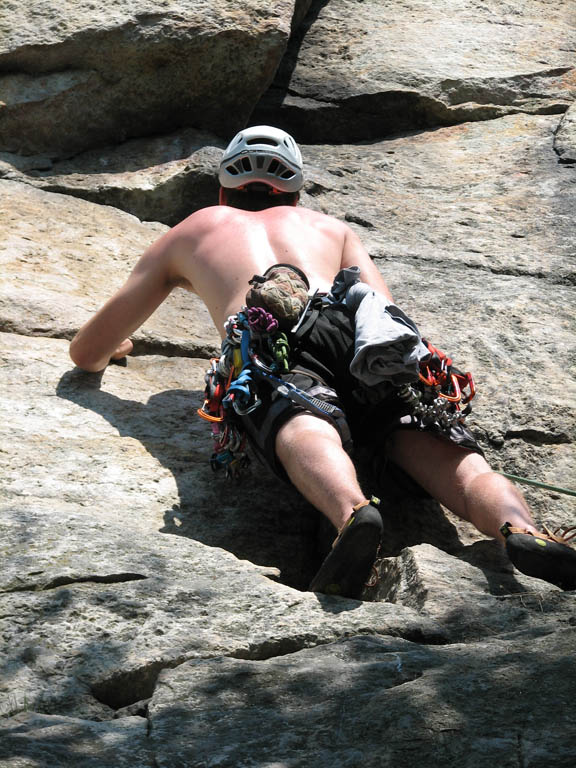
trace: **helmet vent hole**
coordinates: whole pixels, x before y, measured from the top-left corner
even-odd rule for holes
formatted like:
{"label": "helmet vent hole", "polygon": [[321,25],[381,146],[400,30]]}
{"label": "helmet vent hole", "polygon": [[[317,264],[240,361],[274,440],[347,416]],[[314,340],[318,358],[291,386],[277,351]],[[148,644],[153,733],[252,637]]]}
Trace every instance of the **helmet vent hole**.
{"label": "helmet vent hole", "polygon": [[282,179],[289,179],[293,178],[295,174],[289,169],[285,169],[283,173],[280,174]]}
{"label": "helmet vent hole", "polygon": [[246,142],[247,145],[263,144],[275,147],[278,146],[278,142],[272,139],[265,137],[257,137],[259,138],[248,139]]}
{"label": "helmet vent hole", "polygon": [[248,157],[242,157],[240,163],[241,161],[241,166],[244,171],[248,172],[252,170],[252,168],[250,160]]}
{"label": "helmet vent hole", "polygon": [[264,166],[265,158],[266,157],[258,155],[260,156],[256,156],[255,161],[256,159],[256,167],[261,170]]}
{"label": "helmet vent hole", "polygon": [[238,175],[239,172],[234,165],[227,165],[226,168],[227,172],[231,174],[232,175]]}
{"label": "helmet vent hole", "polygon": [[269,167],[268,168],[268,173],[272,174],[276,174],[277,171],[280,166],[280,164],[277,159],[273,159],[270,163]]}

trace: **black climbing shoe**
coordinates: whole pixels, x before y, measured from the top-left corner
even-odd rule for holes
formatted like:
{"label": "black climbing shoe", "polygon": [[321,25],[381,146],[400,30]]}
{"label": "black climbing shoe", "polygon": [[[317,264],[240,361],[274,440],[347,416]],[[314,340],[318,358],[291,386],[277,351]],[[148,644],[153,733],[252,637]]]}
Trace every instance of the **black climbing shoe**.
{"label": "black climbing shoe", "polygon": [[576,550],[567,542],[576,535],[575,528],[559,529],[553,532],[545,528],[545,533],[538,532],[532,533],[523,529],[514,527],[507,522],[499,529],[506,539],[506,550],[510,560],[516,568],[524,574],[544,580],[566,590],[576,590]]}
{"label": "black climbing shoe", "polygon": [[354,512],[351,518],[341,531],[332,548],[310,585],[309,591],[352,598],[359,598],[377,554],[381,539],[383,527],[379,511],[369,503]]}

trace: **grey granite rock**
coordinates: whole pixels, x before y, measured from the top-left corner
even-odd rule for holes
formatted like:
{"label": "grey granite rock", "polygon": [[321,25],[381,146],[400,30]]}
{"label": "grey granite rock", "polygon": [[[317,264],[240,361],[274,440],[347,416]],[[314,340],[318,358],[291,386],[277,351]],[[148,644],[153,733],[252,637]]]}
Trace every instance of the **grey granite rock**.
{"label": "grey granite rock", "polygon": [[445,642],[448,636],[438,623],[404,606],[330,598],[297,591],[265,578],[271,571],[239,560],[229,553],[180,536],[139,532],[135,521],[114,525],[98,518],[98,505],[92,505],[93,514],[63,512],[54,501],[47,513],[23,513],[5,504],[3,511],[3,582],[0,597],[3,678],[0,695],[6,715],[21,709],[95,719],[108,719],[116,710],[150,697],[161,669],[178,665],[189,659],[222,656],[259,659],[280,655],[356,634],[390,634],[425,642]]}
{"label": "grey granite rock", "polygon": [[8,180],[20,181],[47,191],[63,193],[120,209],[132,214],[141,220],[161,222],[173,226],[197,209],[216,204],[218,200],[217,170],[221,154],[222,141],[208,134],[192,129],[186,129],[166,136],[149,139],[133,139],[116,146],[87,151],[71,159],[53,163],[44,156],[25,157],[9,153],[0,153],[0,176]]}
{"label": "grey granite rock", "polygon": [[[243,559],[276,569],[282,582],[304,588],[314,573],[317,515],[293,490],[281,483],[255,461],[239,485],[211,471],[209,461],[213,448],[209,424],[195,415],[202,402],[207,361],[188,358],[150,356],[130,357],[126,365],[109,366],[103,375],[88,374],[72,367],[65,341],[0,333],[2,370],[1,409],[11,417],[1,425],[0,440],[7,450],[1,453],[3,509],[10,509],[11,531],[19,557],[26,557],[26,532],[28,514],[40,515],[48,526],[56,507],[66,514],[95,517],[107,526],[132,526],[142,532],[163,532],[224,548]],[[43,559],[40,550],[33,557]]]}
{"label": "grey granite rock", "polygon": [[575,629],[541,637],[517,635],[478,644],[428,647],[390,638],[357,638],[261,662],[223,659],[189,662],[161,675],[150,709],[155,757],[160,768],[200,767],[208,765],[302,768],[306,766],[389,767],[436,765],[487,768],[492,765],[568,768],[574,759],[570,741],[576,733],[571,710],[573,693]]}
{"label": "grey granite rock", "polygon": [[407,1],[387,7],[376,0],[335,0],[314,2],[306,22],[291,43],[273,85],[256,110],[255,119],[264,122],[281,122],[305,141],[344,142],[371,140],[405,131],[501,117],[514,112],[549,113],[565,111],[574,98],[574,61],[570,51],[575,37],[573,22],[565,2],[533,0],[516,7],[500,0],[479,4],[471,0],[454,0],[443,4]]}
{"label": "grey granite rock", "polygon": [[484,639],[511,630],[549,632],[571,626],[574,619],[576,604],[574,595],[565,593],[543,581],[525,576],[514,569],[499,543],[485,540],[459,550],[458,556],[451,555],[434,546],[423,544],[403,550],[397,558],[383,559],[378,567],[380,579],[376,587],[367,591],[367,598],[384,600],[414,608],[424,615],[433,617],[447,627],[452,638],[459,641]]}
{"label": "grey granite rock", "polygon": [[[6,234],[0,243],[1,286],[0,309],[0,330],[27,335],[43,335],[70,339],[76,331],[127,277],[140,255],[168,229],[159,223],[142,223],[134,217],[110,207],[93,204],[67,195],[51,194],[17,182],[0,180],[0,227]],[[135,336],[136,351],[161,352],[165,354],[189,354],[208,357],[219,349],[219,337],[203,304],[192,294],[178,289]]]}
{"label": "grey granite rock", "polygon": [[576,108],[573,104],[565,114],[562,119],[555,134],[554,141],[554,147],[562,163],[576,163]]}
{"label": "grey granite rock", "polygon": [[37,0],[24,4],[13,2],[4,5],[0,17],[0,101],[0,150],[24,154],[47,153],[58,157],[109,142],[189,126],[227,133],[241,128],[256,102],[271,81],[285,49],[293,20],[294,0],[281,0],[268,6],[256,1],[215,3],[204,0],[175,0],[167,5],[159,0],[117,0],[113,4],[91,5],[75,1],[67,3]]}
{"label": "grey granite rock", "polygon": [[[295,591],[271,581],[280,562],[263,561],[260,569],[219,549],[196,542],[208,532],[229,549],[240,551],[247,540],[261,544],[248,552],[253,562],[274,552],[265,545],[275,537],[287,563],[299,551],[312,533],[278,528],[278,516],[266,524],[265,509],[249,505],[256,489],[267,488],[257,476],[243,494],[236,493],[231,511],[208,508],[202,481],[209,444],[204,429],[190,418],[189,392],[178,389],[164,391],[165,405],[150,410],[144,407],[148,395],[183,379],[199,387],[204,361],[140,357],[107,369],[103,377],[67,371],[65,341],[3,335],[3,396],[12,413],[1,444],[14,446],[4,457],[2,612],[3,664],[7,675],[2,697],[5,706],[24,707],[41,712],[100,719],[152,695],[159,670],[191,659],[223,655],[247,658],[267,658],[357,633],[394,634],[434,644],[462,634],[462,623],[472,616],[494,632],[522,626],[546,632],[555,624],[533,603],[509,611],[482,591],[478,564],[468,569],[477,587],[471,607],[462,596],[457,620],[439,607],[435,594],[447,587],[429,565],[424,581],[430,596],[424,608],[410,597],[408,606],[329,599]],[[162,529],[181,534],[169,537],[158,531],[163,519],[172,523]],[[569,618],[559,603],[555,623]],[[443,556],[431,549],[435,572]],[[214,502],[223,490],[211,485]],[[23,387],[28,396],[23,400],[16,395]],[[457,591],[453,587],[448,602],[456,600]]]}
{"label": "grey granite rock", "polygon": [[154,759],[147,733],[147,721],[142,718],[130,717],[115,722],[97,722],[75,718],[24,712],[0,723],[0,757],[3,768],[54,768],[62,766],[82,766],[86,768],[154,768]]}
{"label": "grey granite rock", "polygon": [[481,281],[491,273],[502,275],[528,275],[566,285],[575,284],[571,214],[576,203],[575,168],[559,163],[553,148],[554,134],[561,120],[558,116],[513,115],[485,123],[472,123],[407,135],[368,144],[335,146],[323,145],[305,147],[305,158],[313,168],[306,199],[324,212],[348,221],[360,236],[391,280],[410,264],[416,270],[431,262],[450,280],[450,270],[458,266],[466,269],[466,285]]}

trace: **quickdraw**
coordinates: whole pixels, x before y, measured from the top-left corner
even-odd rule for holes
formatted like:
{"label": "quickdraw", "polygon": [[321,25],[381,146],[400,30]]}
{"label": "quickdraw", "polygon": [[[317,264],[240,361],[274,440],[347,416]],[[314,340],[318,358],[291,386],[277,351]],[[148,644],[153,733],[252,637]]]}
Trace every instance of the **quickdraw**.
{"label": "quickdraw", "polygon": [[224,421],[224,417],[222,401],[233,375],[234,367],[230,369],[229,378],[227,384],[221,375],[218,366],[219,362],[219,358],[210,358],[210,368],[205,377],[206,384],[204,402],[201,408],[197,410],[198,415],[205,420],[214,423],[220,423]]}
{"label": "quickdraw", "polygon": [[425,339],[423,339],[431,354],[429,360],[421,364],[418,383],[411,385],[407,384],[398,388],[398,396],[406,402],[414,419],[424,427],[436,424],[442,429],[449,429],[453,423],[462,423],[471,410],[470,402],[476,394],[474,379],[470,372],[463,373],[453,366],[452,359]]}
{"label": "quickdraw", "polygon": [[205,377],[206,385],[204,403],[197,411],[198,415],[211,424],[211,432],[214,443],[214,451],[211,456],[210,464],[214,472],[224,468],[228,477],[238,479],[242,471],[249,464],[249,458],[246,453],[246,438],[234,424],[227,420],[224,405],[224,400],[231,384],[235,369],[233,363],[229,368],[227,375],[223,376],[220,370],[220,361],[217,357],[210,360],[210,368]]}

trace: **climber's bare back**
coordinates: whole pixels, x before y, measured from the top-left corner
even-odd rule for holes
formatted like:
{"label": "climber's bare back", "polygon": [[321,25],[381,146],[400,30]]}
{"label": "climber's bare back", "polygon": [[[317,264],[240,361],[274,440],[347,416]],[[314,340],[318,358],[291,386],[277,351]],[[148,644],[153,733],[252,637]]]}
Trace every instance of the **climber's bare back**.
{"label": "climber's bare back", "polygon": [[194,292],[204,301],[219,332],[224,336],[224,321],[244,305],[249,280],[255,274],[260,274],[275,263],[291,263],[307,273],[312,290],[327,291],[340,268],[355,265],[360,266],[362,279],[389,296],[387,286],[358,238],[346,224],[326,215],[304,208],[282,206],[255,212],[245,211],[226,206],[213,206],[196,212],[172,229],[152,245],[141,258],[125,284],[80,330],[71,345],[71,355],[76,364],[88,370],[101,370],[112,356],[118,357],[132,350],[128,339],[164,300],[175,286],[179,286]]}
{"label": "climber's bare back", "polygon": [[218,329],[222,334],[224,321],[244,304],[249,279],[255,274],[261,274],[274,263],[290,263],[302,269],[309,278],[312,290],[328,291],[335,275],[342,267],[357,264],[370,272],[375,269],[359,240],[345,224],[325,215],[304,208],[278,207],[256,212],[248,212],[224,206],[215,206],[198,211],[169,233],[175,239],[172,248],[172,266],[180,285],[196,292],[206,304]]}

